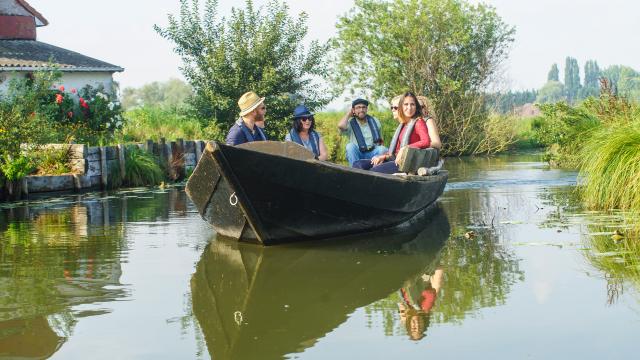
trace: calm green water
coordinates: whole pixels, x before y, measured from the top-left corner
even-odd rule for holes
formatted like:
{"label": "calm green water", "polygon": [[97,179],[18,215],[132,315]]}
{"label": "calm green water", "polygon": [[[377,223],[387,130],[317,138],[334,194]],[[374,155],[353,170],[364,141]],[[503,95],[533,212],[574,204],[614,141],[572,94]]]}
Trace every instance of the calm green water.
{"label": "calm green water", "polygon": [[288,358],[313,359],[387,359],[397,357],[452,359],[632,358],[639,351],[640,315],[640,261],[638,253],[620,250],[624,240],[615,242],[609,237],[615,229],[624,229],[620,215],[582,212],[572,197],[576,173],[548,169],[536,155],[523,155],[493,158],[451,159],[446,163],[452,177],[437,211],[406,229],[336,241],[262,248],[217,240],[208,226],[201,220],[181,189],[120,191],[115,193],[72,196],[0,206],[0,358],[121,359],[265,359]]}

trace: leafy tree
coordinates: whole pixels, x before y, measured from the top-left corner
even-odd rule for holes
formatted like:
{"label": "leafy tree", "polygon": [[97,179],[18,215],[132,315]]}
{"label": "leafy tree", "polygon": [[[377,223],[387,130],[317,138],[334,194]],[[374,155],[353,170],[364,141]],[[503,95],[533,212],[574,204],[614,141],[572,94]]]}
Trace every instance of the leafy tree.
{"label": "leafy tree", "polygon": [[580,89],[580,82],[579,67],[576,59],[571,57],[567,57],[565,65],[565,79],[564,83],[567,99],[572,104],[577,98],[578,93]]}
{"label": "leafy tree", "polygon": [[482,4],[473,5],[461,0],[411,0],[407,1],[355,0],[355,7],[339,19],[337,25],[338,35],[333,44],[337,51],[336,72],[333,80],[336,88],[371,92],[373,98],[389,98],[408,90],[431,97],[438,117],[446,152],[462,153],[471,151],[482,135],[482,123],[486,118],[481,92],[495,73],[502,60],[506,58],[508,47],[513,40],[514,29],[503,22],[492,7]]}
{"label": "leafy tree", "polygon": [[211,119],[223,134],[238,117],[237,101],[243,93],[251,90],[267,98],[267,130],[281,138],[289,127],[291,112],[296,103],[303,101],[312,109],[327,104],[331,99],[322,88],[314,85],[314,78],[328,76],[324,59],[329,45],[312,42],[307,51],[301,43],[307,33],[307,16],[304,12],[294,19],[288,15],[288,6],[275,0],[270,1],[265,8],[255,8],[251,0],[246,0],[244,9],[233,8],[229,18],[220,17],[217,10],[218,0],[205,0],[203,16],[200,11],[200,0],[180,0],[181,8],[178,16],[170,15],[168,27],[153,26],[156,31],[175,45],[174,51],[183,58],[182,72],[196,93],[192,102],[200,118]]}
{"label": "leafy tree", "polygon": [[560,82],[556,81],[548,81],[538,92],[536,102],[543,104],[548,103],[554,103],[565,99],[565,93],[566,93],[564,85]]}
{"label": "leafy tree", "polygon": [[559,71],[558,67],[556,63],[554,63],[551,68],[548,74],[547,79],[549,81],[554,81],[558,82],[559,80]]}

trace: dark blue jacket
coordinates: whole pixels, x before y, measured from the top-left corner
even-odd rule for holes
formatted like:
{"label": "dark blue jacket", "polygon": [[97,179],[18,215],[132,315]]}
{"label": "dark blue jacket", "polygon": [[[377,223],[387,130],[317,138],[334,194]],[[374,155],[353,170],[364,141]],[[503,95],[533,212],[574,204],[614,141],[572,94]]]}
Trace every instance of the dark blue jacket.
{"label": "dark blue jacket", "polygon": [[268,140],[263,130],[259,126],[254,126],[254,130],[253,135],[251,132],[246,126],[242,120],[239,120],[231,127],[226,138],[226,144],[234,146],[248,142],[257,141],[263,141]]}

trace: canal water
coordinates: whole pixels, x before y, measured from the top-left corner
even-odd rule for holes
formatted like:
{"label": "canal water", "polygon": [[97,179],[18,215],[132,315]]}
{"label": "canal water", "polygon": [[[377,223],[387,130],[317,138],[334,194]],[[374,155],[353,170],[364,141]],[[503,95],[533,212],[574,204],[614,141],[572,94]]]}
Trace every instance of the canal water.
{"label": "canal water", "polygon": [[625,224],[621,214],[582,211],[575,198],[576,173],[548,168],[537,155],[525,154],[487,158],[449,159],[450,181],[437,209],[402,229],[330,241],[263,248],[220,240],[199,216],[181,188],[132,190],[67,196],[0,205],[0,358],[119,359],[351,359],[428,358],[447,359],[547,359],[551,358],[618,359],[635,357],[640,349],[640,295],[640,256],[624,237],[612,236],[617,229],[624,234]]}

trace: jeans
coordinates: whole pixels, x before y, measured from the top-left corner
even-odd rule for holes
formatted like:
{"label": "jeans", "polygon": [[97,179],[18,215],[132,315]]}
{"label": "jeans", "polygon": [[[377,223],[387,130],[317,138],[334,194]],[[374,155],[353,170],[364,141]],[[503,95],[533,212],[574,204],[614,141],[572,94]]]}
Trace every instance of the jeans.
{"label": "jeans", "polygon": [[380,145],[376,145],[371,151],[365,152],[361,152],[356,144],[352,143],[348,143],[346,147],[346,158],[350,166],[353,166],[354,162],[361,159],[370,159],[375,156],[384,154],[388,152],[388,149],[384,146]]}
{"label": "jeans", "polygon": [[372,165],[370,160],[359,160],[354,163],[352,167],[365,170],[370,170],[376,172],[389,174],[393,174],[399,172],[398,165],[392,160],[387,161],[375,166]]}

